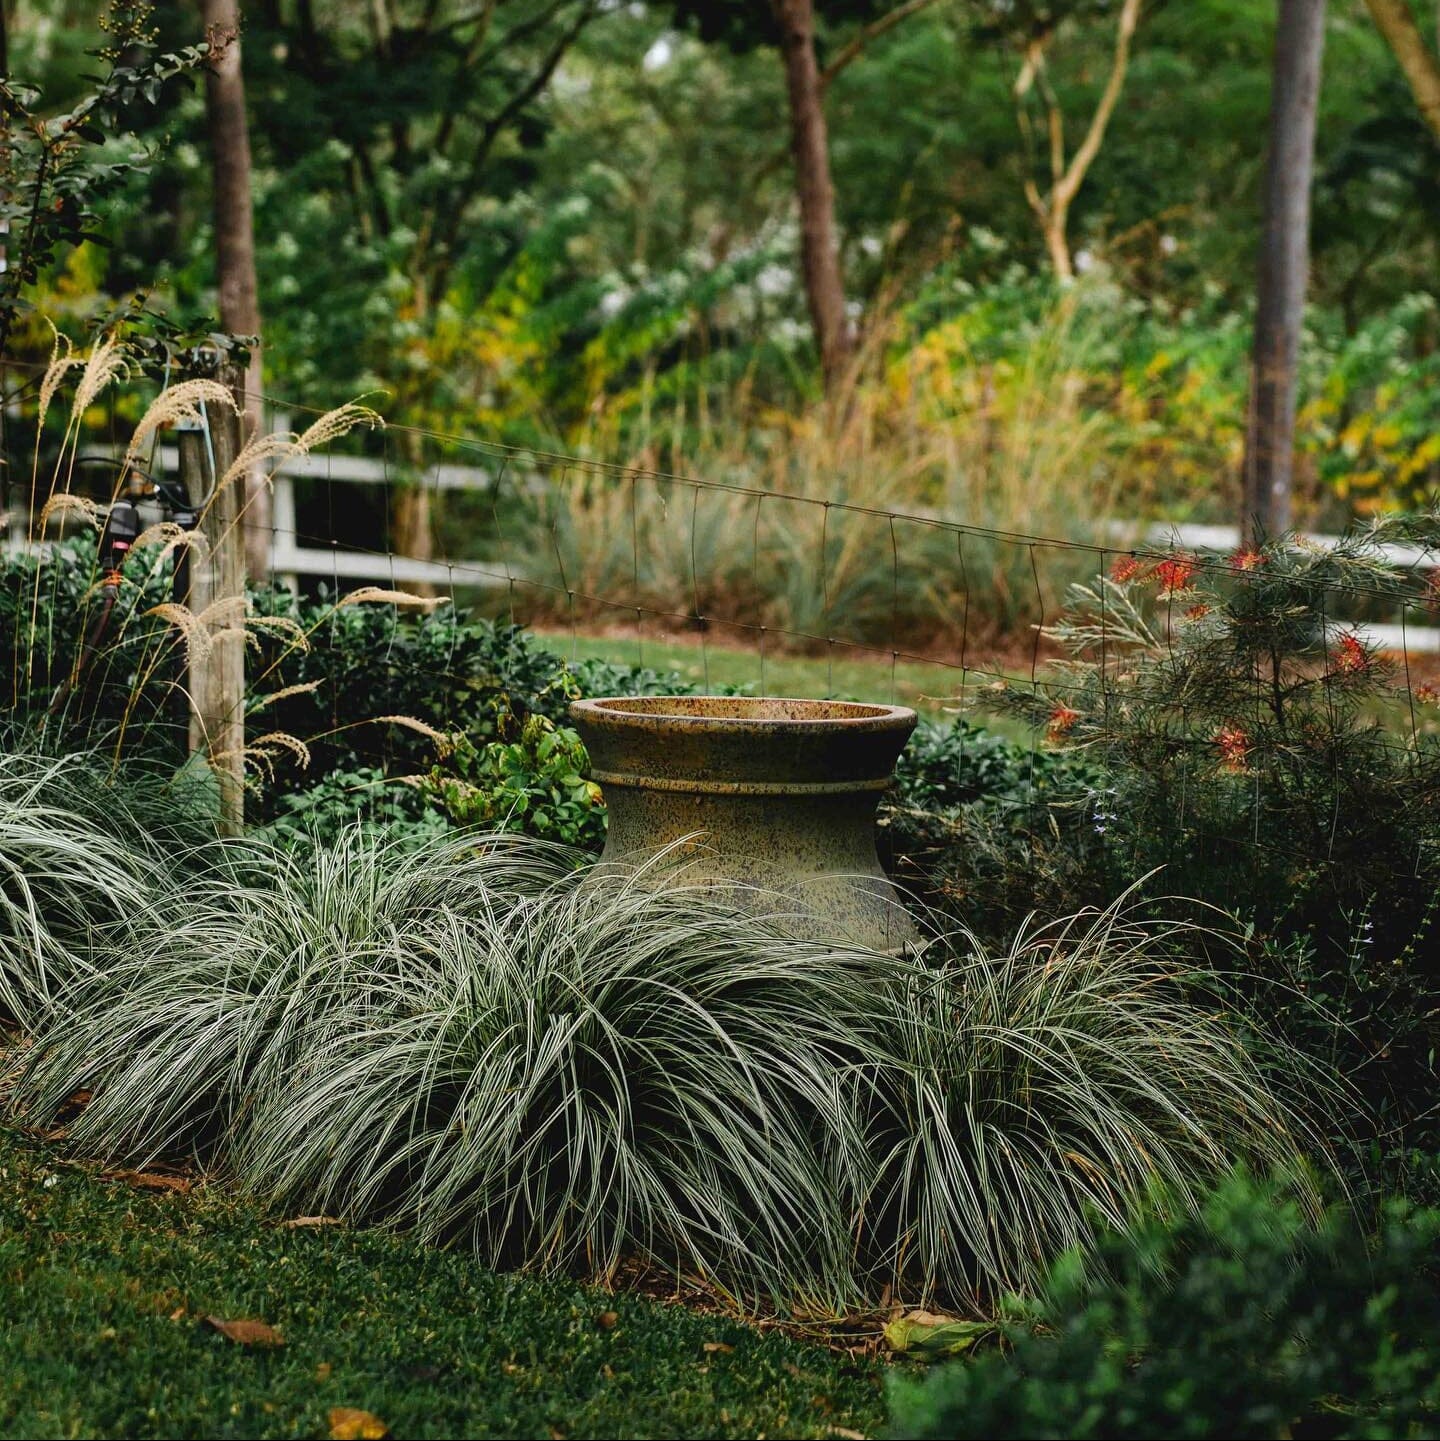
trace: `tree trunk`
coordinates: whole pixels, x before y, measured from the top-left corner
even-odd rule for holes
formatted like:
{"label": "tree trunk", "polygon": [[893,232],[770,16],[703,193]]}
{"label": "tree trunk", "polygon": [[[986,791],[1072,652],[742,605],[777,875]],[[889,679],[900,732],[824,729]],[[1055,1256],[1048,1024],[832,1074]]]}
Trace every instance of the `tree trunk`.
{"label": "tree trunk", "polygon": [[[1422,117],[1436,139],[1440,142],[1440,58],[1428,48],[1406,0],[1366,0],[1371,16],[1396,58],[1407,80]],[[1440,49],[1440,12],[1437,12],[1437,49]]]}
{"label": "tree trunk", "polygon": [[[432,519],[431,492],[423,483],[424,457],[421,437],[413,431],[403,433],[410,476],[393,487],[391,493],[391,540],[395,553],[407,558],[430,562],[434,557],[434,535]],[[433,585],[424,581],[405,585],[407,591],[431,598],[436,593]]]}
{"label": "tree trunk", "polygon": [[[251,158],[241,57],[238,0],[200,0],[206,34],[217,53],[206,69],[206,116],[212,158],[217,277],[221,328],[233,334],[257,337],[243,379],[242,408],[246,441],[258,432],[261,422],[261,362],[259,348],[260,320],[255,262],[251,189]],[[268,574],[271,533],[270,496],[265,475],[256,470],[244,478],[243,523],[246,570],[252,582],[262,582]]]}
{"label": "tree trunk", "polygon": [[1280,533],[1290,525],[1298,351],[1308,273],[1310,200],[1325,14],[1324,0],[1280,0],[1273,72],[1269,148],[1263,195],[1264,221],[1258,277],[1250,404],[1245,450],[1242,531],[1249,539]]}
{"label": "tree trunk", "polygon": [[832,391],[844,373],[855,344],[845,309],[845,297],[835,233],[834,195],[829,162],[827,129],[823,106],[823,87],[815,55],[813,0],[771,0],[779,29],[788,90],[792,157],[801,224],[801,259],[806,295],[827,391]]}

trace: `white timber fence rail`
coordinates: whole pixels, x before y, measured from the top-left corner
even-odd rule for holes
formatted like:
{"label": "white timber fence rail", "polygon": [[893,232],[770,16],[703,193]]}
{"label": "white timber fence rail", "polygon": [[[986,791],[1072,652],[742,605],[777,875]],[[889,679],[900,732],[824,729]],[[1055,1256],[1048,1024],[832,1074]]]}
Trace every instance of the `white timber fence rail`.
{"label": "white timber fence rail", "polygon": [[[302,576],[363,581],[386,580],[405,585],[463,586],[482,589],[507,587],[510,573],[493,559],[438,561],[330,547],[299,544],[295,481],[306,478],[333,483],[388,486],[397,483],[396,471],[383,460],[371,457],[326,454],[287,458],[272,474],[272,537],[269,568],[273,579],[295,590]],[[492,491],[497,484],[497,473],[486,467],[440,463],[426,469],[414,482],[434,491]],[[273,414],[270,429],[283,433],[292,430],[291,417],[283,411]],[[160,462],[168,467],[172,459],[162,446]]]}
{"label": "white timber fence rail", "polygon": [[[508,555],[452,560],[421,559],[374,550],[348,549],[332,538],[328,545],[303,544],[297,520],[296,482],[314,481],[332,485],[389,486],[408,482],[434,492],[496,492],[504,469],[504,486],[532,495],[545,495],[554,483],[542,468],[525,475],[507,464],[491,466],[437,462],[412,476],[382,458],[328,453],[285,458],[272,473],[272,535],[269,566],[271,578],[295,590],[303,577],[356,582],[389,582],[393,585],[502,590],[527,580],[523,569]],[[1105,530],[1117,553],[1130,549],[1161,550],[1177,549],[1219,555],[1234,552],[1242,543],[1238,527],[1208,524],[1145,522],[1121,518],[1112,521]],[[1440,626],[1368,621],[1344,626],[1380,649],[1417,654],[1440,654]],[[1398,567],[1424,567],[1435,563],[1434,553],[1420,546],[1390,543],[1377,546],[1377,553]],[[25,546],[29,532],[28,515],[14,512],[9,515],[10,545]],[[160,445],[155,460],[159,469],[175,475],[180,462],[175,445]],[[909,512],[909,518],[947,523],[965,519],[922,508]],[[1341,536],[1305,532],[1299,539],[1325,549],[1339,544]],[[270,429],[284,433],[293,429],[291,415],[278,407],[270,416]]]}
{"label": "white timber fence rail", "polygon": [[[285,458],[271,474],[272,507],[269,567],[271,578],[295,591],[302,577],[362,582],[383,581],[406,585],[431,585],[442,588],[506,589],[521,573],[502,558],[494,557],[449,561],[425,560],[371,550],[347,549],[337,542],[327,545],[301,544],[297,518],[296,481],[306,481],[388,487],[402,481],[394,466],[380,458],[328,453]],[[432,491],[492,492],[498,482],[497,469],[440,462],[425,469],[410,482]],[[8,513],[9,546],[23,549],[29,538],[31,516],[21,508]],[[160,444],[154,458],[157,470],[170,476],[180,474],[181,460],[177,444]],[[505,482],[533,492],[544,487],[542,479],[516,477],[511,471]],[[290,415],[278,411],[270,417],[270,430],[287,434],[292,428]],[[123,447],[90,446],[86,453],[122,455]]]}

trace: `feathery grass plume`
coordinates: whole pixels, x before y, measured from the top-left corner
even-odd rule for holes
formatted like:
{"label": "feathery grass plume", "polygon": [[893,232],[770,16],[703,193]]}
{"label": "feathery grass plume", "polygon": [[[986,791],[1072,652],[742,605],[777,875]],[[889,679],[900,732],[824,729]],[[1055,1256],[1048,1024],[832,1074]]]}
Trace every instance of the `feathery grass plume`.
{"label": "feathery grass plume", "polygon": [[287,686],[268,695],[248,698],[246,716],[252,716],[272,705],[298,695],[312,694],[324,684],[324,680],[315,680]]}
{"label": "feathery grass plume", "polygon": [[252,615],[247,617],[247,628],[253,631],[285,636],[291,643],[290,649],[307,652],[311,649],[309,634],[303,626],[292,617],[275,615],[276,616]]}
{"label": "feathery grass plume", "polygon": [[[1048,922],[1030,917],[1004,952],[995,953],[964,927],[942,939],[943,961],[915,971],[899,995],[893,1021],[900,1045],[898,1063],[881,1077],[871,1135],[880,1175],[865,1208],[870,1241],[882,1258],[880,1274],[903,1294],[992,1307],[1007,1291],[1031,1292],[1062,1251],[1091,1246],[1107,1225],[1123,1229],[1159,1195],[1191,1213],[1237,1161],[1292,1175],[1298,1199],[1318,1214],[1320,1201],[1300,1158],[1324,1145],[1274,1092],[1218,1010],[1201,1007],[1185,987],[1195,968],[1183,958],[1200,931],[1194,924],[1147,922],[1135,913],[1133,888],[1107,907]],[[1297,1089],[1316,1073],[1298,1056],[1289,1058]]]}
{"label": "feathery grass plume", "polygon": [[51,327],[53,339],[51,356],[40,384],[37,407],[36,431],[37,435],[43,431],[45,419],[55,394],[71,369],[80,366],[83,362],[73,354],[70,340],[60,332],[47,317],[44,322]]}
{"label": "feathery grass plume", "polygon": [[295,736],[282,731],[274,731],[262,735],[247,743],[245,750],[245,757],[271,757],[283,752],[291,755],[301,768],[308,768],[311,762],[311,753],[309,747]]}
{"label": "feathery grass plume", "polygon": [[393,724],[417,733],[431,740],[442,753],[447,753],[455,746],[455,736],[439,730],[416,717],[396,714],[388,714],[369,718],[367,723],[378,724]]}
{"label": "feathery grass plume", "polygon": [[207,657],[214,648],[209,630],[199,617],[185,605],[175,602],[162,602],[141,613],[164,621],[179,631],[187,663],[192,664]]}
{"label": "feathery grass plume", "polygon": [[121,470],[122,474],[127,473],[136,460],[145,441],[163,425],[185,422],[198,424],[204,421],[203,407],[212,404],[229,407],[233,411],[237,409],[236,399],[227,387],[213,380],[198,378],[179,382],[161,391],[147,409],[137,425],[129,443]]}
{"label": "feathery grass plume", "polygon": [[360,424],[373,429],[384,429],[385,422],[378,412],[357,402],[348,402],[321,416],[297,437],[296,445],[302,453],[308,453],[346,434]]}
{"label": "feathery grass plume", "polygon": [[94,402],[107,386],[117,379],[128,375],[129,369],[118,333],[112,332],[95,341],[86,362],[77,388],[73,411],[77,421]]}
{"label": "feathery grass plume", "polygon": [[259,468],[272,460],[279,462],[302,453],[293,433],[275,432],[263,432],[253,437],[241,450],[222,475],[216,488],[216,492],[252,473],[262,473]]}
{"label": "feathery grass plume", "polygon": [[138,535],[132,545],[132,549],[137,551],[159,543],[162,547],[161,556],[166,556],[189,536],[201,534],[197,531],[187,531],[174,521],[161,521],[149,526]]}
{"label": "feathery grass plume", "polygon": [[242,595],[221,597],[207,604],[195,617],[197,623],[203,626],[212,636],[221,632],[242,629],[248,618],[248,599]]}
{"label": "feathery grass plume", "polygon": [[322,415],[301,436],[288,432],[269,432],[256,435],[245,445],[220,478],[217,491],[252,473],[258,473],[261,466],[274,461],[272,471],[287,459],[302,455],[343,436],[359,425],[383,428],[384,420],[374,410],[354,402],[349,402]]}
{"label": "feathery grass plume", "polygon": [[65,491],[59,491],[50,496],[41,510],[36,527],[36,534],[41,536],[52,521],[58,516],[81,515],[87,523],[98,529],[104,523],[101,509],[93,500]]}
{"label": "feathery grass plume", "polygon": [[431,610],[445,602],[443,597],[424,597],[412,593],[373,586],[363,586],[340,597],[336,604],[337,609],[356,604],[390,604],[400,607],[411,607]]}

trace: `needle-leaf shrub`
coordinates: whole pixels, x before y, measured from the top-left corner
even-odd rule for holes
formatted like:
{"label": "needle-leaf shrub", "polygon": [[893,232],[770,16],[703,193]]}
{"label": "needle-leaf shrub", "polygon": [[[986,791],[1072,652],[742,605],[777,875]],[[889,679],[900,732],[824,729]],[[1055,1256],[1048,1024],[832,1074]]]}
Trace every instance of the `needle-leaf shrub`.
{"label": "needle-leaf shrub", "polygon": [[[1398,538],[1435,551],[1436,521],[1424,517],[1356,533],[1330,549],[1283,541],[1206,562],[1194,555],[1119,559],[1109,575],[1071,592],[1069,608],[1049,633],[1071,653],[1042,688],[991,689],[990,703],[1027,718],[1059,754],[1078,757],[1098,774],[1098,782],[1059,825],[1056,806],[1038,818],[990,814],[943,863],[939,889],[984,901],[989,856],[1014,858],[1000,874],[1030,874],[1040,908],[1055,911],[1103,901],[1148,871],[1162,871],[1166,887],[1236,915],[1249,934],[1246,968],[1277,982],[1268,1005],[1291,1042],[1350,1073],[1367,1098],[1359,1130],[1399,1157],[1440,1150],[1433,1109],[1440,987],[1435,925],[1440,879],[1440,721],[1434,685],[1411,683],[1405,661],[1376,649],[1355,627],[1355,618],[1422,617],[1435,601],[1432,570],[1390,564],[1378,543]],[[1006,827],[1019,821],[1021,845],[1007,845]]]}
{"label": "needle-leaf shrub", "polygon": [[1389,1204],[1369,1246],[1350,1218],[1335,1214],[1317,1228],[1281,1191],[1237,1175],[1218,1187],[1199,1213],[1149,1219],[1125,1235],[1111,1234],[1088,1258],[1070,1253],[1056,1266],[1039,1298],[1009,1305],[1009,1346],[942,1369],[923,1381],[892,1379],[892,1435],[933,1441],[997,1437],[1432,1437],[1440,1434],[1440,1285],[1435,1271],[1440,1213]]}

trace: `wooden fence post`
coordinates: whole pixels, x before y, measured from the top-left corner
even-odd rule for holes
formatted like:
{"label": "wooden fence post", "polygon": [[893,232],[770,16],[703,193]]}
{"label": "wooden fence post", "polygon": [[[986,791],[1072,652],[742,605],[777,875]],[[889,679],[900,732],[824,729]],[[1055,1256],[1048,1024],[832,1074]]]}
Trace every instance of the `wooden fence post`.
{"label": "wooden fence post", "polygon": [[[241,485],[235,482],[217,491],[216,482],[228,469],[241,449],[241,416],[225,406],[210,406],[206,418],[209,427],[181,430],[178,435],[178,462],[182,484],[199,513],[197,528],[202,539],[191,549],[189,608],[200,619],[200,632],[189,645],[190,753],[202,755],[215,774],[220,793],[220,825],[223,835],[239,835],[243,828],[244,772],[245,565],[243,531],[240,521]],[[217,377],[222,384],[243,394],[244,374],[237,366],[223,364]]]}

